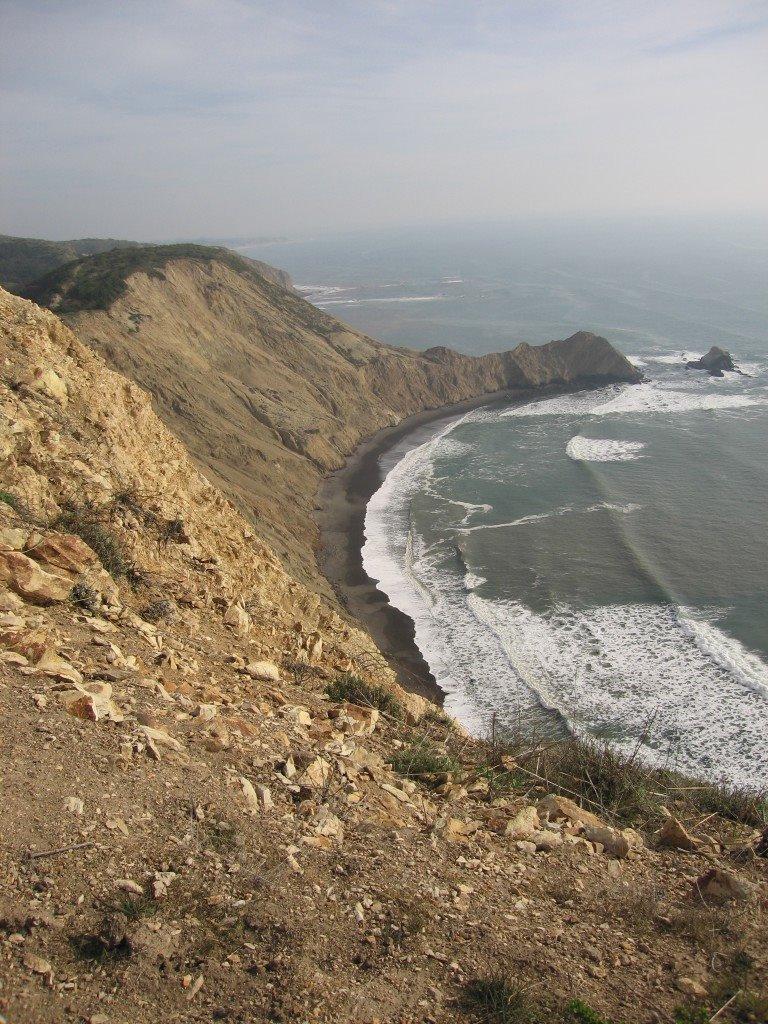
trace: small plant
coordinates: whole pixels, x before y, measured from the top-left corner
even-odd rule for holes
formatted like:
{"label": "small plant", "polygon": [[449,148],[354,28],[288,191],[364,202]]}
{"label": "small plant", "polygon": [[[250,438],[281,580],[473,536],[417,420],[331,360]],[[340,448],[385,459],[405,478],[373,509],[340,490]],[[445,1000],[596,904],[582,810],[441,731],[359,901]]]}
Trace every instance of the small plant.
{"label": "small plant", "polygon": [[454,720],[439,707],[434,707],[426,711],[420,720],[420,724],[432,726],[447,730],[453,730],[454,726]]}
{"label": "small plant", "polygon": [[574,1000],[566,1006],[566,1019],[578,1022],[578,1024],[612,1024],[612,1022],[604,1018],[586,1003],[581,1000]]}
{"label": "small plant", "polygon": [[165,599],[160,599],[150,603],[141,610],[141,614],[142,618],[149,622],[155,623],[170,619],[174,616],[175,610],[175,606],[172,601]]}
{"label": "small plant", "polygon": [[113,500],[115,506],[128,511],[146,526],[157,525],[157,515],[150,509],[146,507],[146,496],[141,494],[136,487],[128,487],[116,493]]}
{"label": "small plant", "polygon": [[181,543],[187,540],[184,521],[179,515],[167,521],[161,529],[161,540],[166,543]]}
{"label": "small plant", "polygon": [[16,495],[10,492],[0,490],[0,504],[4,504],[8,506],[23,520],[27,522],[33,522],[34,518],[30,510],[24,501]]}
{"label": "small plant", "polygon": [[684,1007],[677,1007],[674,1012],[674,1024],[708,1024],[710,1017],[709,1011],[703,1007],[696,1007],[692,1008]]}
{"label": "small plant", "polygon": [[402,707],[393,694],[383,687],[367,682],[355,674],[348,673],[337,678],[326,687],[326,695],[335,702],[346,702],[365,707],[375,708],[395,719],[400,719],[404,716]]}
{"label": "small plant", "polygon": [[768,825],[768,792],[741,789],[725,783],[704,785],[690,791],[692,800],[698,810],[703,813],[716,814],[723,818],[755,828],[762,828]]}
{"label": "small plant", "polygon": [[420,741],[410,745],[392,756],[390,763],[396,772],[408,778],[418,779],[426,776],[456,771],[459,767],[459,763],[443,749],[425,741]]}
{"label": "small plant", "polygon": [[100,601],[100,595],[95,589],[82,582],[78,582],[72,589],[69,596],[70,601],[76,606],[92,612],[96,610]]}
{"label": "small plant", "polygon": [[233,852],[240,844],[238,835],[235,826],[226,820],[216,820],[212,819],[202,823],[202,829],[208,846],[213,850],[223,854]]}
{"label": "small plant", "polygon": [[67,504],[59,515],[51,524],[51,528],[77,535],[95,552],[105,569],[114,577],[132,577],[135,572],[133,565],[124,553],[118,540],[105,526],[102,521],[102,511],[91,502],[80,505]]}
{"label": "small plant", "polygon": [[157,911],[158,905],[156,900],[145,895],[126,895],[115,902],[113,908],[115,912],[122,914],[130,921],[135,921],[143,917],[151,916]]}
{"label": "small plant", "polygon": [[499,976],[486,979],[476,979],[469,984],[465,993],[467,1008],[484,1024],[537,1024],[551,1018],[545,1016],[533,1000],[528,990],[518,983]]}

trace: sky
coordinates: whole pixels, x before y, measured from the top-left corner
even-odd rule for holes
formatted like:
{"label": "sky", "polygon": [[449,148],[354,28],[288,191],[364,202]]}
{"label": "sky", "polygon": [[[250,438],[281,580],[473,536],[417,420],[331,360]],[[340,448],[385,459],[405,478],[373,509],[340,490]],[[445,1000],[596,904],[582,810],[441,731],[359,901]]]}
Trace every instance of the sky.
{"label": "sky", "polygon": [[305,235],[316,232],[524,217],[765,214],[768,210],[768,0],[313,0],[0,0],[0,232],[54,238],[97,235],[151,240],[202,236]]}

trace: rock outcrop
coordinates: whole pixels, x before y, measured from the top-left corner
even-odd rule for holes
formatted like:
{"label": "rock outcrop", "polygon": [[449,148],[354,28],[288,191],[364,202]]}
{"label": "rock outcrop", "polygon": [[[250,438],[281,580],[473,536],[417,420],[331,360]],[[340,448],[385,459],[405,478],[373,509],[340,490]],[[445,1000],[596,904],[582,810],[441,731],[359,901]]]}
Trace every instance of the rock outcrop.
{"label": "rock outcrop", "polygon": [[734,364],[730,353],[716,346],[712,346],[708,352],[698,360],[694,361],[689,361],[685,364],[687,369],[692,369],[705,370],[712,376],[722,377],[725,372],[738,372]]}
{"label": "rock outcrop", "polygon": [[34,296],[59,310],[77,335],[116,369],[151,393],[158,415],[184,443],[204,473],[238,505],[299,579],[331,596],[314,560],[317,532],[312,509],[322,475],[340,466],[361,439],[414,413],[501,390],[639,379],[636,369],[604,339],[584,332],[540,347],[521,345],[510,352],[474,358],[440,347],[420,353],[381,344],[327,315],[284,287],[278,279],[233,253],[197,246],[172,246],[96,256],[57,272],[32,288]]}

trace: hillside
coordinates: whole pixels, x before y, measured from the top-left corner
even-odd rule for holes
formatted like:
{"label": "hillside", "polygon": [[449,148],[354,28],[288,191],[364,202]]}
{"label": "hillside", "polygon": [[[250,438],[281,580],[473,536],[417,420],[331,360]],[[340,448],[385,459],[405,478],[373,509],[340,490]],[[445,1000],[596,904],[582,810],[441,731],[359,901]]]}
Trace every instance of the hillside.
{"label": "hillside", "polygon": [[126,240],[88,238],[59,241],[0,235],[0,286],[14,292],[21,292],[26,285],[62,265],[82,257],[137,244]]}
{"label": "hillside", "polygon": [[637,379],[637,370],[605,340],[586,333],[540,347],[522,345],[510,352],[475,359],[440,347],[419,353],[380,344],[324,313],[284,287],[279,277],[228,251],[197,246],[163,246],[105,254],[62,268],[30,287],[29,296],[61,313],[79,337],[102,355],[111,366],[137,382],[152,395],[159,416],[184,443],[205,472],[247,514],[295,574],[316,589],[329,593],[327,584],[317,570],[314,557],[317,533],[313,517],[315,497],[322,475],[340,466],[360,439],[411,414],[501,390]]}
{"label": "hillside", "polygon": [[568,1024],[702,1024],[727,1003],[722,1024],[758,1024],[767,1018],[766,911],[768,834],[760,799],[654,772],[585,745],[474,741],[427,703],[400,690],[369,638],[295,580],[260,535],[200,473],[135,384],[110,370],[53,314],[0,290],[0,694],[3,825],[0,846],[0,1016],[17,1024],[72,1020],[100,1024],[159,1020],[417,1024],[517,1022]]}

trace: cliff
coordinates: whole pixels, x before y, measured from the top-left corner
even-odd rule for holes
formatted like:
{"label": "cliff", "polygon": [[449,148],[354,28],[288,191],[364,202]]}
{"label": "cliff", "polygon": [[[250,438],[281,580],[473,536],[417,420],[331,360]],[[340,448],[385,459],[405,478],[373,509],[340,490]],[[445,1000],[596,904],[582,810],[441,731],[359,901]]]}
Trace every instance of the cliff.
{"label": "cliff", "polygon": [[[766,1010],[765,849],[761,798],[652,771],[598,747],[495,738],[491,745],[472,740],[441,713],[400,689],[369,638],[296,580],[259,533],[199,471],[135,383],[112,371],[52,313],[0,290],[0,775],[3,781],[3,821],[0,842],[0,1017],[18,1024],[71,1020],[100,1024],[162,1020],[398,1024],[550,1020],[570,1024],[608,1019],[638,1024],[707,1019],[728,1000],[732,1021],[762,1021]],[[442,353],[424,360],[437,366],[455,361]]]}
{"label": "cliff", "polygon": [[158,414],[190,451],[201,469],[244,511],[297,577],[328,594],[327,586],[313,559],[317,534],[312,514],[320,476],[339,466],[362,438],[413,413],[509,388],[638,379],[637,370],[604,339],[585,333],[540,347],[521,345],[512,352],[475,358],[437,347],[422,353],[382,345],[325,314],[285,287],[279,277],[231,252],[196,246],[167,246],[104,254],[65,267],[32,286],[30,296],[61,313],[77,335],[111,365],[151,393]]}

